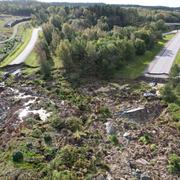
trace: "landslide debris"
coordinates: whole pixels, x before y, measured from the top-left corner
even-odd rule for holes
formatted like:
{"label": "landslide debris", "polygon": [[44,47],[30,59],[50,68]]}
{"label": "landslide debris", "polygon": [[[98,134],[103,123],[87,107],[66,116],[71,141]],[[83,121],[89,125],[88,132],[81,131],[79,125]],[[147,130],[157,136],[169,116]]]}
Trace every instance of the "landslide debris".
{"label": "landslide debris", "polygon": [[[154,88],[148,84],[143,82],[97,82],[87,83],[76,88],[70,83],[62,77],[54,77],[53,81],[34,80],[38,77],[19,79],[18,81],[8,80],[0,89],[0,109],[1,119],[0,124],[1,128],[0,133],[0,178],[15,179],[46,179],[47,177],[51,179],[105,179],[161,179],[165,180],[174,179],[179,179],[178,175],[172,174],[168,171],[168,158],[172,153],[180,154],[179,134],[179,130],[174,127],[171,118],[166,111],[166,107],[158,96],[154,98],[148,98],[144,97],[144,93]],[[13,159],[16,154],[21,154],[20,160],[16,157],[17,163]]]}

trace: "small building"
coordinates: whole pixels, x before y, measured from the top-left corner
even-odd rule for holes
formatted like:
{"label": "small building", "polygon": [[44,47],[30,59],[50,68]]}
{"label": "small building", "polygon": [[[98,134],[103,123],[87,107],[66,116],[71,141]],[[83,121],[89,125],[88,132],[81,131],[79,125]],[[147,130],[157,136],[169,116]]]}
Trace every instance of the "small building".
{"label": "small building", "polygon": [[3,26],[9,28],[13,27],[13,25],[14,21],[12,20],[10,21],[9,21]]}

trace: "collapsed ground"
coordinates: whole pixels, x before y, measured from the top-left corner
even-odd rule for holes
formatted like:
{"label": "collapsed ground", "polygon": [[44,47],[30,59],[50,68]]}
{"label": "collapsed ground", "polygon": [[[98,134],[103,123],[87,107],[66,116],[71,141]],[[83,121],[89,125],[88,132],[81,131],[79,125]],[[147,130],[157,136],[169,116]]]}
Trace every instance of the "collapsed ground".
{"label": "collapsed ground", "polygon": [[[180,155],[179,130],[175,127],[173,122],[166,109],[167,106],[161,100],[159,96],[159,84],[156,88],[153,85],[138,81],[130,82],[117,82],[95,81],[91,80],[88,84],[84,84],[79,87],[75,87],[64,78],[59,71],[53,71],[53,80],[46,81],[41,80],[38,74],[34,75],[30,78],[22,78],[19,80],[11,78],[7,79],[6,82],[1,84],[0,91],[0,101],[1,126],[0,143],[1,147],[0,178],[35,179],[105,179],[109,178],[116,179],[141,179],[145,178],[156,179],[178,179],[178,175],[170,173],[170,157],[174,154]],[[132,112],[135,108],[138,112]],[[147,98],[147,93],[151,92]]]}

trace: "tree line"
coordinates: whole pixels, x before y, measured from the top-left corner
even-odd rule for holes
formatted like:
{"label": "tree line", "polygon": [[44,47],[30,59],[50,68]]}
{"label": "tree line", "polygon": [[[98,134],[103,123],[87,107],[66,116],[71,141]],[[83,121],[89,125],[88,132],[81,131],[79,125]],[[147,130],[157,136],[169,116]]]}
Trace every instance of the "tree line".
{"label": "tree line", "polygon": [[[51,64],[52,58],[46,58],[49,57],[55,57],[61,61],[62,61],[64,69],[66,70],[67,74],[74,74],[77,78],[82,77],[93,76],[101,78],[110,78],[121,68],[130,62],[135,60],[136,57],[144,54],[147,50],[151,50],[158,40],[162,38],[162,32],[167,30],[164,20],[151,21],[147,22],[142,19],[136,9],[125,9],[115,6],[92,6],[87,8],[81,7],[56,7],[52,6],[47,9],[51,15],[47,15],[42,26],[44,37],[39,44],[39,50],[38,54],[49,54],[41,56],[42,68],[47,75],[47,66]],[[35,25],[43,21],[38,18],[40,18],[40,12],[34,16],[33,20]]]}

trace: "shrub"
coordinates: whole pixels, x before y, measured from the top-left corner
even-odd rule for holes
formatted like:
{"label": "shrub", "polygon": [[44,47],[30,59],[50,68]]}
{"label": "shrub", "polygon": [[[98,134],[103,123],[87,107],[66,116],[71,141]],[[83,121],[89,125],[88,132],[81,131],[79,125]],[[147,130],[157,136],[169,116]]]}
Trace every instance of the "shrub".
{"label": "shrub", "polygon": [[171,173],[178,173],[179,175],[180,171],[180,157],[179,156],[175,154],[171,154],[169,157],[168,161],[169,163],[168,168]]}
{"label": "shrub", "polygon": [[141,142],[146,145],[147,144],[151,143],[150,142],[150,138],[148,134],[146,134],[144,135],[139,138],[139,142]]}
{"label": "shrub", "polygon": [[107,118],[111,116],[111,112],[110,111],[107,107],[103,106],[102,106],[99,111],[99,112],[103,118]]}
{"label": "shrub", "polygon": [[65,123],[64,119],[62,119],[57,116],[53,116],[51,119],[51,123],[52,127],[53,127],[58,130],[60,130],[64,128],[65,127]]}
{"label": "shrub", "polygon": [[32,137],[37,138],[41,138],[39,137],[43,134],[42,133],[40,129],[35,129],[34,131],[33,129],[32,136]]}
{"label": "shrub", "polygon": [[157,148],[156,144],[151,144],[150,146],[150,150],[153,151],[155,151]]}
{"label": "shrub", "polygon": [[176,100],[176,96],[173,91],[169,85],[166,85],[162,91],[162,96],[165,101],[169,103],[171,103],[175,101]]}
{"label": "shrub", "polygon": [[71,168],[78,159],[78,149],[72,146],[66,145],[68,146],[63,147],[60,151],[60,153],[58,159],[55,159],[55,167],[59,166],[60,165],[65,165],[67,167]]}
{"label": "shrub", "polygon": [[60,130],[64,128],[71,130],[72,132],[76,132],[77,130],[81,130],[83,125],[83,124],[82,120],[76,117],[72,117],[74,116],[68,118],[62,119],[60,119],[56,117],[55,116],[53,120],[52,118],[52,126],[58,130]]}
{"label": "shrub", "polygon": [[110,140],[113,145],[117,146],[119,143],[118,139],[117,139],[116,135],[113,135],[109,137]]}
{"label": "shrub", "polygon": [[172,116],[173,120],[176,121],[180,121],[180,106],[174,103],[172,103],[168,106],[168,110]]}
{"label": "shrub", "polygon": [[53,172],[52,179],[55,180],[72,180],[77,179],[76,175],[75,174],[71,172],[66,170],[67,171],[63,171],[59,172],[56,170],[54,171]]}
{"label": "shrub", "polygon": [[44,139],[45,143],[49,145],[52,144],[52,138],[49,134],[45,134],[44,137]]}
{"label": "shrub", "polygon": [[12,158],[13,156],[13,162],[19,163],[23,161],[24,157],[23,159],[23,153],[20,151],[16,151],[18,152],[14,152]]}
{"label": "shrub", "polygon": [[68,118],[67,118],[65,123],[67,128],[71,130],[72,132],[76,132],[77,130],[81,130],[83,125],[82,120],[80,118],[74,117],[70,117]]}

